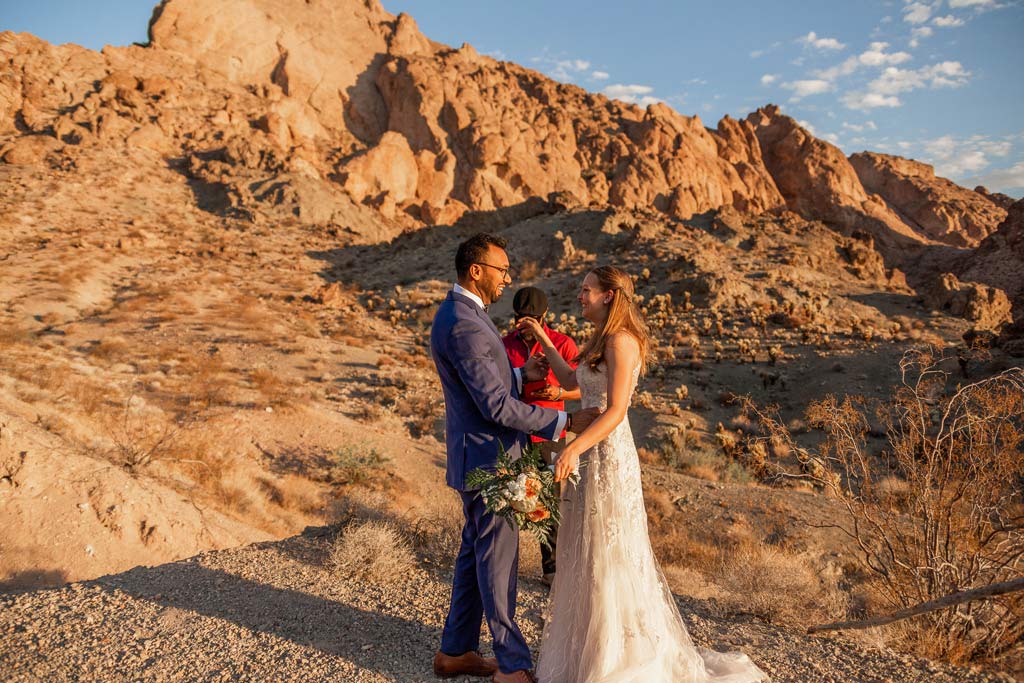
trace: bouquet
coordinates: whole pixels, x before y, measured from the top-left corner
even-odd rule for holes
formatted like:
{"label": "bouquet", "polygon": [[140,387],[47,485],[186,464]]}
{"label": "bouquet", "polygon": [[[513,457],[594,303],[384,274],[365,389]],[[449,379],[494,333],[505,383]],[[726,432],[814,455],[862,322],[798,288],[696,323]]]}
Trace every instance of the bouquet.
{"label": "bouquet", "polygon": [[[549,532],[559,522],[558,487],[554,480],[553,467],[546,465],[537,446],[533,444],[523,450],[522,456],[515,460],[502,448],[499,454],[495,472],[477,468],[466,475],[467,488],[478,489],[488,510],[518,525],[521,530],[531,533],[545,546],[550,547]],[[568,479],[575,484],[578,479],[578,475],[574,474]]]}

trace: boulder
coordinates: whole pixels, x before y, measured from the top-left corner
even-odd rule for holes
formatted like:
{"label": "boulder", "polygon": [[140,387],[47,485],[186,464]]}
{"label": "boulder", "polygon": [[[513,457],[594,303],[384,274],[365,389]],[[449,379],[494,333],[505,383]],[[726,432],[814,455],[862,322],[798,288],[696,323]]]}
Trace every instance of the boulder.
{"label": "boulder", "polygon": [[12,142],[0,149],[0,157],[7,164],[34,166],[43,164],[49,154],[58,151],[62,146],[60,141],[50,135],[27,135],[16,139]]}
{"label": "boulder", "polygon": [[1019,200],[1009,207],[1006,217],[996,230],[982,241],[976,250],[965,258],[956,272],[961,278],[986,284],[1004,290],[1011,300],[1017,312],[1024,311],[1024,200]]}
{"label": "boulder", "polygon": [[1010,300],[1002,290],[979,283],[969,282],[961,282],[953,273],[944,273],[933,281],[922,293],[925,305],[934,310],[941,310],[974,322],[977,329],[994,329],[1012,321]]}

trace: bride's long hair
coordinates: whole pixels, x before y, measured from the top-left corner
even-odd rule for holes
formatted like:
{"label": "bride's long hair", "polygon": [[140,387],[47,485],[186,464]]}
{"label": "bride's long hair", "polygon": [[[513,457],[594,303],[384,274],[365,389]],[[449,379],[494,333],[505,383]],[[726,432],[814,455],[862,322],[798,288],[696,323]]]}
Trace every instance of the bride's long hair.
{"label": "bride's long hair", "polygon": [[613,291],[614,295],[609,306],[607,317],[586,343],[576,359],[576,363],[585,363],[595,370],[604,361],[607,338],[618,331],[626,331],[636,339],[640,347],[640,370],[642,375],[646,372],[650,359],[650,333],[635,300],[635,291],[631,277],[623,270],[614,266],[601,266],[591,271],[598,281],[601,291]]}

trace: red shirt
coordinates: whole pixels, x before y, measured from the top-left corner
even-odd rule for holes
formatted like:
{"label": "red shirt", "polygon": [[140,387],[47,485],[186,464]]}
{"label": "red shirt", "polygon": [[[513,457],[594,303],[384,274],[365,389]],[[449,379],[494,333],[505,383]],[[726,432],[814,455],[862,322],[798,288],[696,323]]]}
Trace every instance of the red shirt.
{"label": "red shirt", "polygon": [[[540,343],[535,340],[532,344],[528,343],[518,331],[514,331],[502,338],[505,348],[513,368],[523,367],[530,356],[543,353]],[[559,354],[573,368],[577,367],[574,360],[578,354],[577,346],[571,337],[553,330],[545,324],[544,329]],[[555,386],[561,386],[552,369],[545,380],[530,382],[524,382],[523,393],[524,397],[528,396],[531,392],[548,384]],[[523,398],[525,403],[564,411],[564,401],[550,401]],[[535,436],[531,439],[536,442],[545,440]],[[565,437],[564,431],[560,438]]]}

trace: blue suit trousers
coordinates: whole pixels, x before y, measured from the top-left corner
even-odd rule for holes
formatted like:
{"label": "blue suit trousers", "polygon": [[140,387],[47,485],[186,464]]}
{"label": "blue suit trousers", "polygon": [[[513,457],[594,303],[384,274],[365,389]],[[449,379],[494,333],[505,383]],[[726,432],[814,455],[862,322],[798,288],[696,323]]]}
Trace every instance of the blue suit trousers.
{"label": "blue suit trousers", "polygon": [[501,671],[508,673],[523,669],[532,669],[531,653],[515,621],[519,548],[519,531],[506,520],[488,512],[478,491],[461,492],[465,521],[460,549],[456,560],[451,603],[442,636],[441,651],[448,655],[457,656],[471,650],[478,650],[482,620],[485,615],[493,640],[493,648]]}

